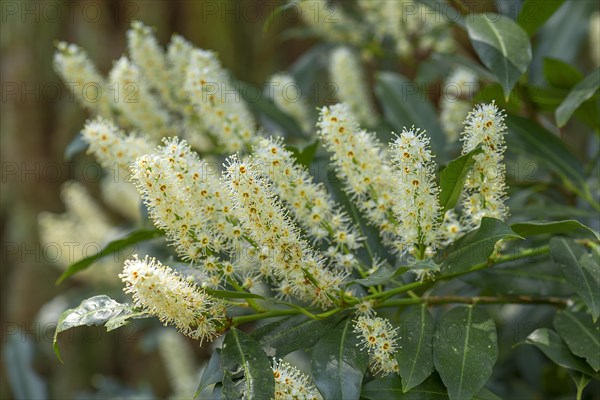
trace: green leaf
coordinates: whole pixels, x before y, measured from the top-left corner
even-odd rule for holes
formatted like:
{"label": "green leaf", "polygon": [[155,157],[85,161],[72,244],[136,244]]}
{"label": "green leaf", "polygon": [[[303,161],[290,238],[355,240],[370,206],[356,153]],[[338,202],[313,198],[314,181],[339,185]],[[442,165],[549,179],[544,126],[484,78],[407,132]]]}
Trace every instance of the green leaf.
{"label": "green leaf", "polygon": [[402,378],[402,390],[406,392],[419,385],[429,377],[433,371],[434,366],[433,361],[433,335],[435,328],[435,323],[428,310],[425,304],[417,307],[409,307],[402,315],[400,329],[400,337],[398,341],[399,347],[396,357],[400,370],[400,374]]}
{"label": "green leaf", "polygon": [[532,57],[531,44],[525,31],[509,18],[496,14],[472,14],[467,17],[467,29],[469,37],[474,49],[485,66],[492,71],[503,88],[506,101],[508,101],[511,90],[520,77],[527,69]]}
{"label": "green leaf", "polygon": [[566,98],[556,110],[555,117],[558,127],[564,127],[573,114],[584,102],[592,97],[597,92],[600,87],[600,69],[596,69],[570,91]]}
{"label": "green leaf", "polygon": [[401,267],[397,269],[393,269],[387,266],[382,266],[376,270],[376,271],[365,278],[355,280],[353,283],[357,283],[367,287],[374,286],[386,283],[391,279],[399,274],[403,273],[409,270],[408,268]]}
{"label": "green leaf", "polygon": [[286,146],[286,149],[290,151],[294,154],[297,163],[303,166],[308,168],[311,164],[314,159],[317,149],[319,145],[319,141],[315,139],[315,141],[305,146],[301,149],[291,146]]}
{"label": "green leaf", "polygon": [[438,323],[434,340],[433,351],[435,367],[448,390],[450,400],[465,399],[470,399],[481,390],[491,375],[498,353],[496,329],[494,322],[484,310],[471,306],[469,307],[457,307],[446,313]]}
{"label": "green leaf", "polygon": [[562,221],[557,221],[543,222],[537,221],[516,223],[511,225],[511,229],[516,233],[523,237],[527,237],[546,234],[567,233],[579,230],[583,231],[587,234],[597,239],[600,239],[597,232],[590,228],[575,220],[566,220]]}
{"label": "green leaf", "polygon": [[447,247],[439,251],[435,257],[436,262],[442,264],[441,271],[441,276],[451,276],[464,273],[470,270],[474,265],[486,262],[488,258],[492,253],[497,242],[504,239],[521,239],[521,237],[511,230],[511,228],[498,219],[484,217],[479,228],[468,233]]}
{"label": "green leaf", "polygon": [[543,70],[545,79],[551,86],[562,89],[570,89],[583,79],[583,76],[579,70],[570,64],[555,58],[544,58],[543,63]]}
{"label": "green leaf", "polygon": [[108,331],[115,329],[126,324],[128,318],[138,318],[147,316],[148,315],[135,309],[131,305],[119,303],[105,295],[98,295],[82,301],[78,307],[64,311],[59,318],[55,332],[53,342],[54,351],[58,359],[62,362],[57,341],[59,333],[72,328],[87,325],[105,325]]}
{"label": "green leaf", "polygon": [[585,361],[575,356],[571,353],[566,345],[557,333],[547,328],[540,328],[530,334],[525,341],[526,344],[534,345],[556,364],[565,368],[581,372],[588,375],[593,376],[594,372],[585,362]]}
{"label": "green leaf", "polygon": [[405,127],[409,129],[413,126],[427,131],[427,135],[431,138],[431,145],[433,153],[441,157],[445,154],[446,137],[438,121],[438,117],[435,110],[424,94],[419,91],[417,84],[408,80],[401,75],[391,72],[380,72],[376,77],[375,93],[383,109],[385,119],[395,130],[399,134]]}
{"label": "green leaf", "polygon": [[198,397],[205,388],[211,385],[222,381],[224,376],[223,368],[221,366],[221,349],[216,349],[212,354],[206,367],[203,371],[200,380],[199,384],[194,396],[194,399]]}
{"label": "green leaf", "polygon": [[303,315],[288,317],[270,324],[261,327],[256,330],[250,335],[259,342],[263,349],[272,349],[276,352],[275,357],[282,357],[296,350],[310,348],[334,327],[339,321],[341,316],[337,315],[323,320],[316,320]]}
{"label": "green leaf", "polygon": [[572,353],[587,360],[589,365],[597,372],[600,370],[600,322],[593,322],[589,314],[578,312],[560,311],[555,314],[554,323],[555,329],[565,342]]}
{"label": "green leaf", "polygon": [[508,115],[506,121],[509,131],[508,138],[514,141],[509,144],[509,148],[523,150],[525,154],[535,157],[550,169],[558,174],[562,177],[565,184],[573,185],[573,181],[580,187],[585,186],[585,180],[582,166],[578,159],[569,151],[566,144],[558,137],[536,123],[527,118],[520,117],[512,115]]}
{"label": "green leaf", "polygon": [[353,320],[347,317],[333,329],[315,345],[312,352],[311,367],[313,377],[316,385],[325,399],[358,399],[360,395],[363,376],[368,365],[368,353],[357,346],[358,340],[353,330]]}
{"label": "green leaf", "polygon": [[448,398],[446,389],[441,381],[437,377],[428,379],[420,385],[405,393],[403,389],[401,380],[399,376],[394,373],[383,378],[375,379],[364,385],[363,389],[361,393],[361,397],[370,400],[386,400],[390,399],[405,400],[419,400],[423,399],[432,400],[447,400]]}
{"label": "green leaf", "polygon": [[264,297],[257,294],[246,292],[242,292],[222,290],[216,290],[206,287],[202,289],[207,292],[206,293],[216,297],[223,298],[229,298],[252,299],[264,299]]}
{"label": "green leaf", "polygon": [[440,192],[439,201],[442,208],[442,215],[448,210],[454,208],[458,201],[461,194],[469,171],[472,167],[474,163],[474,156],[482,152],[481,146],[470,152],[459,157],[448,164],[440,173]]}
{"label": "green leaf", "polygon": [[[223,394],[224,398],[233,399],[245,398],[246,399],[269,399],[273,397],[275,389],[275,383],[270,362],[265,353],[257,342],[249,336],[236,328],[232,328],[225,337],[221,353],[222,367],[224,372],[223,389]],[[243,379],[234,381],[233,377],[240,372],[243,372]]]}
{"label": "green leaf", "polygon": [[595,322],[600,314],[600,266],[591,254],[587,254],[583,246],[571,240],[556,237],[551,239],[549,244],[552,257],[554,261],[560,268],[566,280],[589,308]]}
{"label": "green leaf", "polygon": [[98,253],[75,262],[68,267],[57,280],[56,283],[58,285],[66,279],[76,273],[87,268],[97,261],[101,258],[106,256],[123,250],[133,244],[159,237],[163,235],[162,231],[155,229],[148,230],[144,229],[135,231],[124,237],[116,240],[109,243],[102,249]]}
{"label": "green leaf", "polygon": [[517,18],[517,22],[529,36],[532,36],[554,13],[564,2],[564,0],[526,0],[522,7],[520,12]]}

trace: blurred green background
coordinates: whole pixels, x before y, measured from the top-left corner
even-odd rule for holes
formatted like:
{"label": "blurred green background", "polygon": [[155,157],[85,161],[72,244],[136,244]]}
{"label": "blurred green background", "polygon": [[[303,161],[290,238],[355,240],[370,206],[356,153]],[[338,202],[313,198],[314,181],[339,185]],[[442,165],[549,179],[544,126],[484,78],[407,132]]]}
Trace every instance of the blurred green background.
{"label": "blurred green background", "polygon": [[[264,1],[163,1],[97,0],[75,1],[3,1],[1,5],[1,79],[2,83],[1,136],[2,181],[0,219],[0,232],[2,245],[1,276],[2,346],[4,361],[1,365],[0,399],[13,398],[5,367],[27,369],[29,365],[16,365],[28,360],[27,350],[33,350],[32,361],[35,371],[46,384],[48,396],[52,398],[69,398],[86,391],[91,392],[106,384],[105,376],[117,377],[125,383],[135,384],[141,376],[157,395],[166,396],[169,391],[161,361],[155,355],[146,353],[136,327],[128,331],[108,334],[97,329],[80,329],[63,341],[62,352],[66,364],[62,367],[52,352],[53,314],[46,320],[36,319],[41,307],[57,295],[71,291],[83,291],[91,296],[100,293],[72,280],[58,287],[53,284],[61,271],[46,261],[37,240],[37,216],[40,211],[62,212],[63,208],[59,195],[61,183],[71,179],[82,179],[92,191],[97,190],[93,182],[85,182],[93,174],[81,175],[92,159],[82,156],[68,162],[64,161],[64,150],[82,126],[88,116],[71,96],[51,66],[57,40],[76,43],[85,49],[102,74],[106,74],[115,60],[126,51],[126,32],[132,20],[139,20],[155,28],[161,44],[166,45],[172,33],[179,33],[197,46],[217,51],[223,64],[236,78],[261,85],[270,74],[285,68],[313,43],[308,40],[281,40],[282,21],[275,21],[265,33],[263,27],[268,15],[283,2],[274,0]],[[74,305],[59,299],[56,304],[63,309]],[[20,343],[6,351],[7,343]]]}

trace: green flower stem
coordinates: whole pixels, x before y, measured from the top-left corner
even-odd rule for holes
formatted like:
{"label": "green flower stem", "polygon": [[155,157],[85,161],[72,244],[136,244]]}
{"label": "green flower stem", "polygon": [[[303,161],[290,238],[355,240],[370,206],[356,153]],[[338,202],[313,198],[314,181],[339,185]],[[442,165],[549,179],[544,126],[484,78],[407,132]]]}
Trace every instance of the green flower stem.
{"label": "green flower stem", "polygon": [[[265,311],[264,307],[260,306],[254,299],[246,299],[246,301],[251,308],[260,313]],[[236,281],[233,277],[228,277],[228,282],[233,286],[235,290],[241,293],[249,293],[241,287]]]}
{"label": "green flower stem", "polygon": [[298,309],[283,309],[281,310],[273,310],[244,316],[234,317],[232,319],[232,325],[235,326],[241,325],[250,322],[263,319],[282,316],[301,314]]}
{"label": "green flower stem", "polygon": [[419,298],[409,298],[388,300],[374,307],[381,308],[403,306],[417,304],[437,305],[457,303],[468,304],[541,304],[556,306],[560,308],[564,308],[568,305],[569,299],[554,297],[542,297],[522,295],[518,296],[501,296],[497,297],[489,296],[476,297],[460,296],[434,296]]}

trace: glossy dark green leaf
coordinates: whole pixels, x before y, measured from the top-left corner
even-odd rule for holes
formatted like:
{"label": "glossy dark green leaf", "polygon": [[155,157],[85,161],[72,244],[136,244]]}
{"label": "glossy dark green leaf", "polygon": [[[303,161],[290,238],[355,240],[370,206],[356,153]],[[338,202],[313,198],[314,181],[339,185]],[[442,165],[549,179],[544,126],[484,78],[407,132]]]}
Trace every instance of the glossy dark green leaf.
{"label": "glossy dark green leaf", "polygon": [[221,366],[221,349],[216,349],[212,354],[206,367],[203,371],[199,382],[198,387],[195,393],[194,398],[198,397],[204,388],[222,381],[224,376],[223,368]]}
{"label": "glossy dark green leaf", "polygon": [[522,7],[517,19],[517,23],[525,30],[529,36],[532,36],[554,13],[564,2],[564,0],[526,0]]}
{"label": "glossy dark green leaf", "polygon": [[376,77],[375,93],[380,103],[383,108],[385,120],[393,127],[396,133],[400,134],[404,128],[410,129],[413,126],[427,131],[427,135],[431,138],[431,146],[433,153],[443,158],[446,140],[445,135],[438,121],[437,113],[424,94],[419,91],[417,84],[408,80],[401,75],[391,72],[381,72]]}
{"label": "glossy dark green leaf", "polygon": [[591,254],[587,254],[584,246],[573,241],[563,238],[555,237],[550,240],[550,247],[552,258],[556,264],[560,267],[565,278],[589,308],[595,321],[600,314],[600,267]]}
{"label": "glossy dark green leaf", "polygon": [[546,356],[559,366],[581,372],[588,375],[593,376],[594,372],[585,362],[584,360],[577,357],[572,354],[567,346],[557,333],[547,328],[540,328],[531,333],[524,343],[533,345],[543,352]]}
{"label": "glossy dark green leaf", "polygon": [[400,336],[398,340],[399,346],[396,357],[400,370],[400,375],[402,378],[402,389],[406,392],[419,385],[429,377],[433,371],[434,366],[433,361],[433,339],[435,328],[435,323],[428,310],[425,304],[420,306],[410,307],[402,314],[400,328]]}
{"label": "glossy dark green leaf", "polygon": [[57,285],[61,283],[66,279],[76,273],[87,268],[97,261],[101,258],[114,253],[125,250],[130,245],[160,237],[164,234],[161,230],[153,229],[149,230],[144,229],[135,231],[120,239],[118,239],[109,243],[96,254],[82,259],[70,265],[61,275],[56,282]]}
{"label": "glossy dark green leaf", "polygon": [[583,79],[583,76],[579,70],[574,66],[559,59],[553,58],[544,58],[543,63],[543,70],[545,79],[551,86],[562,89],[570,89]]}
{"label": "glossy dark green leaf", "polygon": [[479,147],[474,150],[457,158],[449,163],[440,173],[440,190],[439,201],[442,208],[442,215],[448,210],[454,208],[458,201],[462,192],[467,176],[474,163],[473,157],[483,150]]}
{"label": "glossy dark green leaf", "polygon": [[586,359],[588,363],[596,372],[600,370],[600,321],[593,322],[589,314],[578,312],[564,311],[560,311],[555,314],[554,323],[555,329],[565,342],[573,354]]}
{"label": "glossy dark green leaf", "polygon": [[562,221],[541,222],[537,221],[516,223],[511,225],[511,229],[520,236],[527,237],[545,234],[569,233],[576,231],[581,231],[589,236],[599,239],[597,232],[595,232],[590,228],[575,220],[566,220]]}
{"label": "glossy dark green leaf", "polygon": [[310,348],[334,327],[340,319],[339,314],[323,320],[316,320],[304,315],[298,315],[283,319],[256,329],[251,335],[256,340],[259,342],[263,349],[275,351],[275,357],[282,357],[296,350]]}
{"label": "glossy dark green leaf", "polygon": [[339,399],[352,400],[360,398],[362,380],[368,364],[368,353],[357,346],[358,340],[353,330],[354,322],[348,318],[343,320],[314,346],[312,353],[311,366],[312,374],[316,385],[325,399]]}
{"label": "glossy dark green leaf", "polygon": [[148,316],[146,314],[134,309],[131,305],[119,303],[105,295],[98,295],[82,301],[78,307],[64,311],[59,318],[55,332],[53,342],[54,353],[62,363],[57,341],[59,333],[72,328],[81,326],[105,325],[108,331],[115,329],[126,324],[130,318],[138,318]]}
{"label": "glossy dark green leaf", "polygon": [[[367,277],[362,279],[358,279],[352,282],[368,287],[370,286],[374,286],[386,283],[395,276],[399,271],[391,268],[387,266],[383,266],[379,268],[374,272]],[[409,269],[401,268],[400,273],[407,271]]]}
{"label": "glossy dark green leaf", "polygon": [[527,69],[532,58],[531,44],[525,31],[511,19],[497,14],[471,14],[467,20],[467,30],[472,45],[484,65],[493,72],[504,91],[504,96],[507,101],[513,87],[520,77]]}
{"label": "glossy dark green leaf", "polygon": [[314,159],[317,149],[319,145],[319,141],[315,139],[315,141],[307,145],[301,149],[294,147],[288,146],[287,150],[291,151],[294,155],[297,163],[305,167],[309,167]]}
{"label": "glossy dark green leaf", "polygon": [[[275,389],[275,383],[269,359],[259,344],[249,336],[236,328],[232,328],[227,334],[224,340],[221,353],[222,367],[224,372],[223,387],[223,396],[228,399],[269,399],[273,397]],[[242,372],[244,377],[234,380],[234,376],[241,372]]]}
{"label": "glossy dark green leaf", "polygon": [[574,86],[560,106],[556,109],[555,116],[558,127],[564,127],[575,111],[587,100],[591,98],[597,92],[600,87],[600,69],[597,69],[592,72],[583,80]]}
{"label": "glossy dark green leaf", "polygon": [[506,122],[509,132],[507,136],[509,141],[509,147],[515,151],[523,151],[525,154],[536,157],[537,160],[562,177],[564,182],[574,184],[581,187],[585,184],[585,180],[582,166],[578,159],[571,153],[565,143],[558,137],[536,123],[527,118],[520,117],[513,115],[507,115]]}
{"label": "glossy dark green leaf", "polygon": [[468,233],[449,246],[439,251],[435,257],[435,261],[442,264],[441,271],[442,276],[450,276],[463,273],[468,271],[477,264],[485,262],[492,253],[497,242],[504,239],[520,239],[521,237],[511,230],[511,228],[499,220],[492,218],[483,218],[478,229]]}
{"label": "glossy dark green leaf", "polygon": [[482,308],[471,307],[456,307],[445,314],[437,324],[433,347],[434,365],[448,390],[450,400],[470,399],[481,390],[489,378],[498,355],[497,335],[494,322]]}
{"label": "glossy dark green leaf", "polygon": [[447,400],[448,397],[446,389],[441,381],[437,377],[428,379],[420,385],[405,393],[402,387],[402,383],[400,378],[396,373],[379,379],[375,379],[365,385],[361,393],[361,397],[370,400],[386,400],[390,399],[407,400],[419,400],[423,399],[432,400]]}

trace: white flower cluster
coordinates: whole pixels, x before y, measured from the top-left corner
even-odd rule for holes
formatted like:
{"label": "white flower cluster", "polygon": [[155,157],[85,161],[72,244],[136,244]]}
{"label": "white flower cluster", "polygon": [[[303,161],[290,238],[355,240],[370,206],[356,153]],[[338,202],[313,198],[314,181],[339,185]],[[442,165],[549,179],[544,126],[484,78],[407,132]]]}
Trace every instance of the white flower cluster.
{"label": "white flower cluster", "polygon": [[198,50],[193,50],[190,55],[185,84],[190,99],[204,123],[211,131],[225,151],[231,153],[242,151],[248,151],[257,137],[255,122],[245,102],[232,84],[226,71],[222,67],[215,53],[210,51]]}
{"label": "white flower cluster", "polygon": [[[216,253],[232,250],[236,241],[242,237],[242,229],[237,225],[233,210],[233,205],[222,188],[217,171],[205,162],[199,159],[186,142],[176,139],[164,139],[164,145],[159,147],[151,154],[147,154],[138,158],[132,168],[134,180],[156,226],[165,231],[168,238],[176,247],[177,252],[184,259],[194,261]],[[211,262],[210,267],[219,267]],[[211,272],[221,272],[210,268]]]}
{"label": "white flower cluster", "polygon": [[440,120],[449,142],[454,142],[458,139],[463,126],[463,122],[466,117],[472,108],[470,101],[478,86],[477,78],[475,74],[469,70],[462,68],[456,68],[444,82],[442,99],[440,101]]}
{"label": "white flower cluster", "polygon": [[342,102],[348,105],[354,116],[362,123],[368,126],[373,126],[377,123],[376,114],[365,79],[363,70],[360,61],[352,51],[346,47],[339,47],[331,54],[329,71],[330,75],[330,79],[334,82],[336,90],[336,97]]}
{"label": "white flower cluster", "polygon": [[314,125],[308,107],[302,98],[300,88],[291,75],[286,73],[279,73],[272,76],[266,86],[269,95],[277,108],[285,113],[295,120],[305,133],[310,133]]}
{"label": "white flower cluster", "polygon": [[438,234],[440,215],[440,208],[438,199],[439,189],[435,181],[435,163],[429,147],[429,139],[424,132],[414,128],[404,131],[391,143],[391,153],[395,168],[395,173],[398,195],[402,200],[396,203],[394,211],[400,223],[400,245],[403,250],[412,254],[421,251],[420,260],[427,250],[435,250],[438,244],[439,238]]}
{"label": "white flower cluster", "polygon": [[341,271],[331,271],[324,266],[324,261],[301,236],[299,230],[286,214],[270,189],[268,182],[259,174],[259,170],[253,162],[242,162],[235,155],[228,159],[225,177],[225,182],[228,186],[242,224],[258,250],[262,261],[260,268],[261,275],[271,278],[276,282],[279,295],[284,298],[295,297],[323,307],[331,306],[332,302],[330,298],[331,294],[339,290],[339,286],[347,275]]}
{"label": "white flower cluster", "polygon": [[470,112],[465,122],[465,129],[462,134],[463,148],[462,153],[466,154],[481,145],[484,151],[474,157],[475,163],[465,183],[466,194],[463,204],[465,216],[465,223],[472,228],[478,227],[483,217],[490,217],[504,220],[508,216],[509,210],[505,204],[506,194],[505,174],[506,168],[503,162],[505,149],[504,137],[506,133],[505,114],[493,103],[478,105]]}
{"label": "white flower cluster", "polygon": [[330,107],[323,107],[318,123],[318,133],[325,148],[333,153],[331,158],[336,167],[337,174],[344,183],[347,192],[351,194],[355,203],[363,213],[368,221],[380,229],[384,239],[394,240],[398,232],[396,220],[393,211],[397,198],[394,192],[395,181],[389,161],[388,156],[383,147],[373,134],[360,129],[348,106],[344,104],[338,104]]}
{"label": "white flower cluster", "polygon": [[112,122],[101,118],[98,118],[87,122],[82,131],[83,139],[89,144],[88,153],[92,153],[103,168],[115,171],[117,166],[122,171],[128,173],[129,166],[140,156],[151,152],[153,148],[153,144],[144,137],[138,134],[134,133],[127,135]]}
{"label": "white flower cluster", "polygon": [[175,133],[171,126],[171,119],[169,114],[156,96],[152,93],[149,81],[138,66],[130,61],[127,57],[122,56],[114,65],[109,74],[109,80],[115,83],[119,91],[115,102],[115,106],[121,113],[121,118],[128,122],[130,125],[139,129],[155,140],[171,135]]}
{"label": "white flower cluster", "polygon": [[[345,253],[360,247],[359,238],[355,228],[350,222],[349,218],[343,213],[322,184],[315,184],[308,171],[296,163],[291,152],[285,149],[282,140],[262,139],[254,149],[253,153],[257,166],[263,175],[267,177],[273,183],[272,188],[280,198],[288,206],[296,220],[305,231],[316,240],[320,242],[326,241],[334,243],[335,249]],[[340,254],[340,263],[345,257]]]}
{"label": "white flower cluster", "polygon": [[360,315],[355,321],[354,331],[359,339],[363,349],[367,349],[369,356],[370,368],[373,373],[385,376],[391,373],[398,373],[399,367],[395,355],[398,347],[397,342],[397,333],[388,320],[380,317],[364,315]]}
{"label": "white flower cluster", "polygon": [[158,261],[147,256],[140,260],[136,255],[125,261],[123,272],[119,276],[126,285],[124,291],[131,294],[135,305],[147,313],[158,317],[163,324],[174,324],[182,334],[201,341],[213,339],[225,323],[225,305],[220,301],[208,295],[200,288]]}
{"label": "white flower cluster", "polygon": [[85,51],[73,44],[68,44],[64,42],[59,42],[57,46],[57,51],[54,57],[54,68],[64,81],[69,84],[70,89],[82,106],[93,113],[106,117],[111,116],[111,105],[108,94],[108,88],[104,78],[100,74],[95,66],[88,57]]}
{"label": "white flower cluster", "polygon": [[273,374],[275,382],[275,387],[274,400],[322,400],[323,398],[312,382],[310,378],[288,363],[285,362],[281,359],[277,360],[274,357],[272,365]]}

